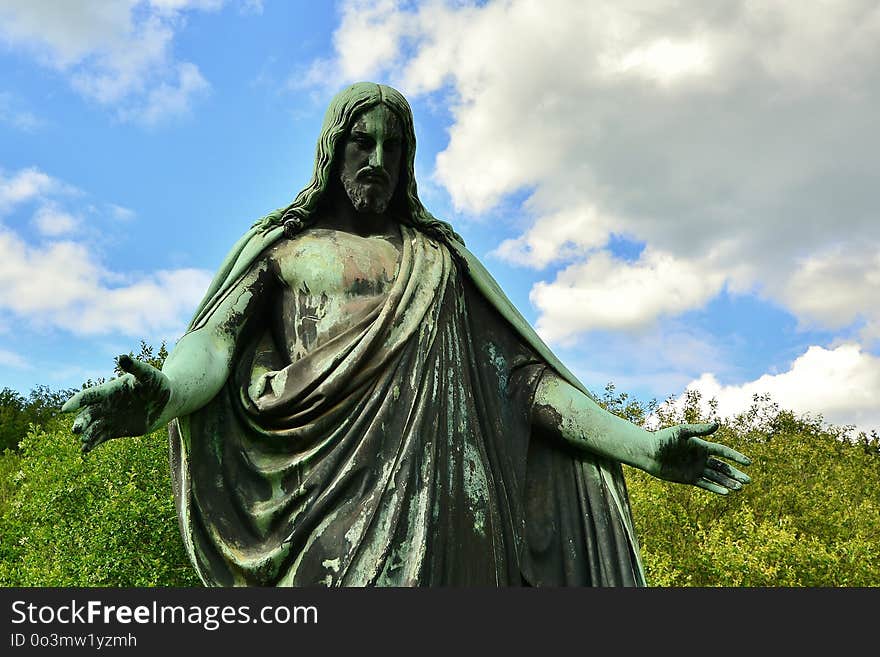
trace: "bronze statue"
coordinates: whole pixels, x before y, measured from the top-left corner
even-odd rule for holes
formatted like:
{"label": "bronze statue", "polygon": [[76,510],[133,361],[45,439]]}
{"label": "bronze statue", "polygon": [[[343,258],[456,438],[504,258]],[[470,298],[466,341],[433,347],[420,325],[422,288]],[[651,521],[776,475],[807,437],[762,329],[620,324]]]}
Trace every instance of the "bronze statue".
{"label": "bronze statue", "polygon": [[313,178],[290,205],[261,218],[238,242],[224,262],[188,328],[160,370],[120,356],[124,376],[76,394],[64,407],[79,412],[73,426],[87,452],[110,438],[143,434],[169,424],[174,489],[182,534],[190,558],[206,585],[503,585],[641,585],[645,583],[620,463],[626,463],[662,478],[725,494],[749,482],[748,476],[716,456],[747,465],[749,459],[730,448],[702,440],[718,428],[713,424],[679,425],[651,433],[603,410],[534,332],[449,224],[435,219],[420,202],[414,175],[415,139],[411,109],[401,93],[384,85],[358,82],[333,98],[320,135]]}

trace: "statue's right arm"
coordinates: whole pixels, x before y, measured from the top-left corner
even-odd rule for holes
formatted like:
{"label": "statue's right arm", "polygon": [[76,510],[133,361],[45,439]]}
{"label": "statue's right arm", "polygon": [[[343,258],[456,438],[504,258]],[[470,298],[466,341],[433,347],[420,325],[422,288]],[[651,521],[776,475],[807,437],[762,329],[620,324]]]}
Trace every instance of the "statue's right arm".
{"label": "statue's right arm", "polygon": [[260,314],[260,306],[266,302],[268,289],[275,279],[269,257],[264,257],[257,261],[242,279],[231,288],[207,319],[198,329],[186,333],[177,343],[165,361],[161,371],[170,381],[170,396],[166,407],[150,429],[155,430],[175,418],[192,413],[205,405],[213,399],[227,380],[238,340],[250,320]]}
{"label": "statue's right arm", "polygon": [[177,343],[160,371],[145,363],[124,355],[119,357],[119,367],[126,372],[123,376],[79,392],[66,402],[62,409],[66,412],[78,411],[72,431],[81,435],[82,450],[86,452],[111,438],[142,435],[155,430],[177,417],[191,413],[208,403],[222,388],[230,371],[238,340],[252,318],[258,315],[277,279],[271,259],[265,256],[255,261],[246,274],[226,292],[200,326],[184,335]]}

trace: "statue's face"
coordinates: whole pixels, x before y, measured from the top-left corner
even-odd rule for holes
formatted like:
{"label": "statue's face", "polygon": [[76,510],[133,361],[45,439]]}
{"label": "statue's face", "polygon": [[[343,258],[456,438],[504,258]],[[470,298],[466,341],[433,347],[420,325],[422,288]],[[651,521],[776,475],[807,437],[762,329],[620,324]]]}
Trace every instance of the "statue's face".
{"label": "statue's face", "polygon": [[382,213],[386,210],[398,183],[403,147],[403,138],[399,120],[392,110],[381,104],[357,116],[344,143],[340,168],[340,178],[343,186],[356,211],[361,212]]}

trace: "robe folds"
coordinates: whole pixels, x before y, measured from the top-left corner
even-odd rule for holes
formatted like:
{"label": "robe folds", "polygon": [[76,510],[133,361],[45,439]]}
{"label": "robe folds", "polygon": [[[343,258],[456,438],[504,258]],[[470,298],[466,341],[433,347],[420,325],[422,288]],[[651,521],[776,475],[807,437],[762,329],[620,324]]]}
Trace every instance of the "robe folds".
{"label": "robe folds", "polygon": [[[460,244],[449,245],[402,225],[402,245],[396,273],[387,294],[349,319],[347,330],[304,351],[279,348],[273,322],[257,319],[241,339],[225,386],[207,406],[170,424],[172,474],[181,533],[190,558],[205,585],[315,586],[397,586],[644,585],[621,465],[570,449],[559,437],[539,435],[529,423],[534,394],[542,376],[556,375],[587,392],[529,327],[478,261]],[[284,233],[253,228],[236,246],[223,265],[189,328],[197,331],[255,259]]]}

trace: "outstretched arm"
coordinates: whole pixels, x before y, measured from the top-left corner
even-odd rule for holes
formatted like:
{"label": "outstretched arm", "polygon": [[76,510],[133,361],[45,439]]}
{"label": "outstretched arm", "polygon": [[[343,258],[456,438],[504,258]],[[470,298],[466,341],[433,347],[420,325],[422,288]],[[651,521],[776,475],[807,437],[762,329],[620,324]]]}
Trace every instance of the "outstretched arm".
{"label": "outstretched arm", "polygon": [[719,494],[726,494],[731,490],[737,490],[750,481],[749,476],[718,458],[728,459],[743,465],[750,465],[750,460],[740,453],[719,443],[714,443],[701,439],[717,431],[718,424],[686,424],[649,432],[605,410],[592,399],[550,371],[542,377],[535,395],[532,417],[533,424],[545,431],[578,448],[643,470],[662,479],[691,484]]}
{"label": "outstretched arm", "polygon": [[237,342],[249,319],[259,312],[259,306],[265,301],[267,288],[274,281],[268,257],[257,261],[248,272],[225,296],[203,326],[186,334],[176,345],[166,360],[161,371],[125,355],[119,357],[119,366],[126,374],[109,382],[83,390],[69,399],[61,409],[65,412],[78,411],[72,431],[81,435],[82,448],[85,453],[104,442],[116,437],[143,435],[162,426],[174,418],[191,413],[209,402],[219,391],[226,381]]}

